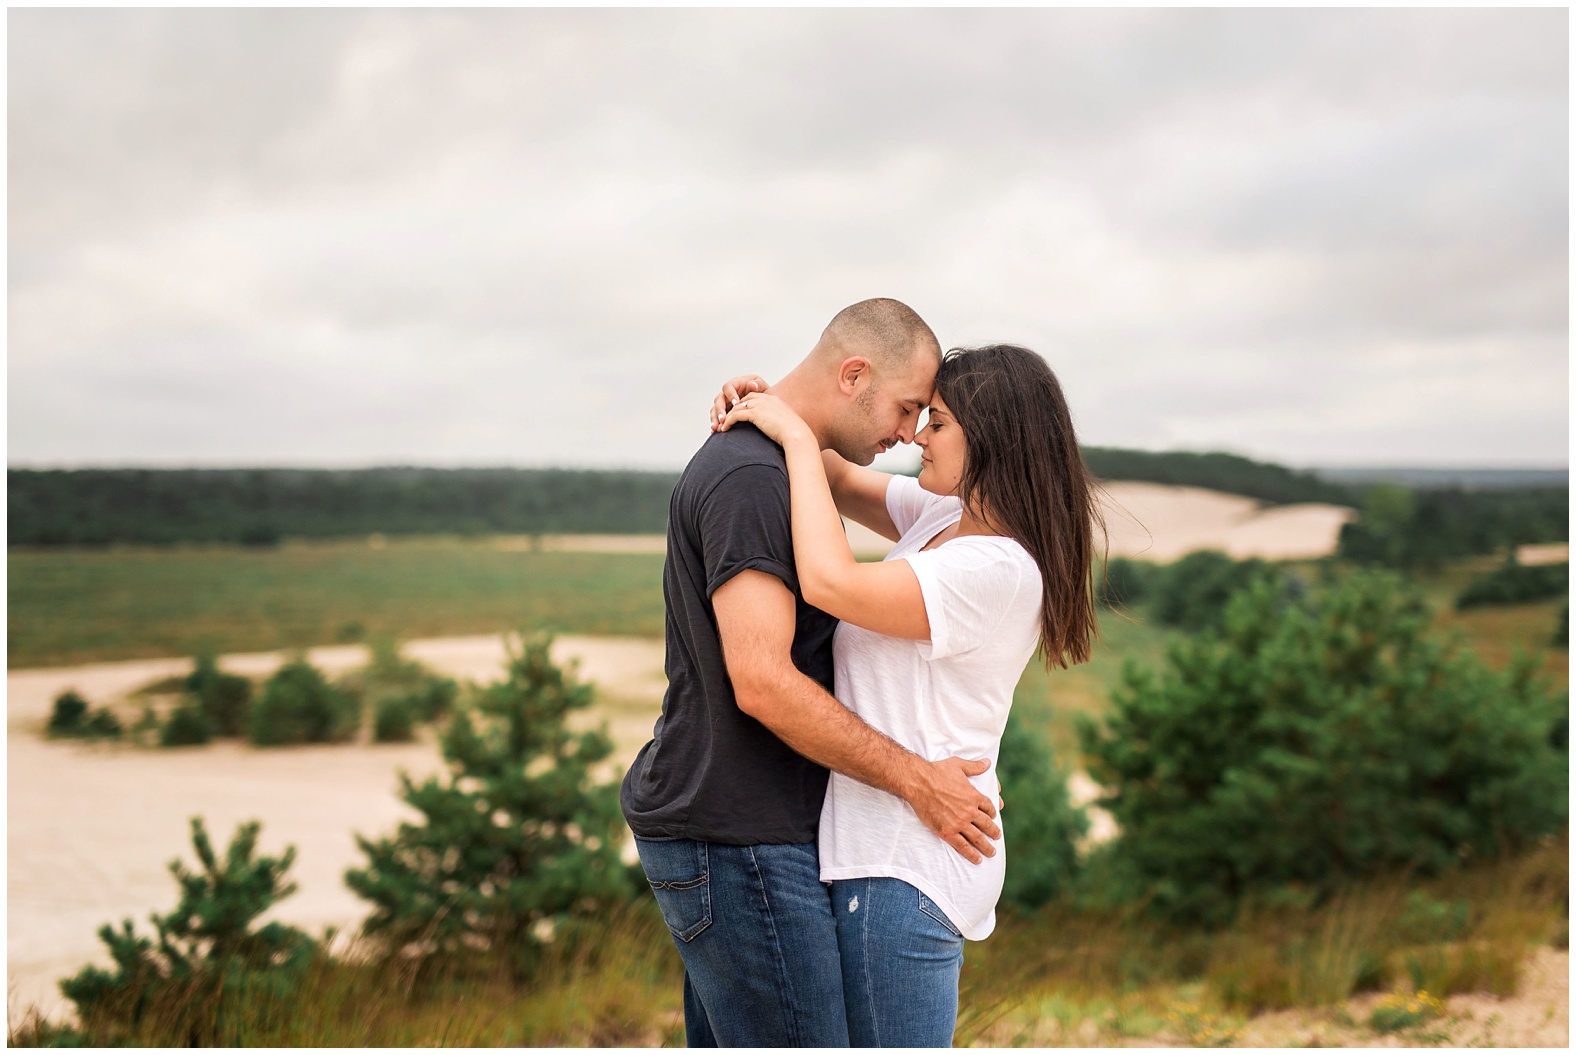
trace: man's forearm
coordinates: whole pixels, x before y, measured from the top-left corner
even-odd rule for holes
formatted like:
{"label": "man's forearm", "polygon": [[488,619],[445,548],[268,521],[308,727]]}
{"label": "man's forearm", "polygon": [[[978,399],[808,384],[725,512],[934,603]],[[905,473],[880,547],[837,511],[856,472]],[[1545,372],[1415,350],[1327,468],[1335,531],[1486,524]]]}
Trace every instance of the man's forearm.
{"label": "man's forearm", "polygon": [[766,699],[746,709],[791,748],[808,759],[851,778],[906,799],[913,794],[918,770],[926,761],[867,724],[811,679],[797,670],[784,671],[772,684],[758,689]]}

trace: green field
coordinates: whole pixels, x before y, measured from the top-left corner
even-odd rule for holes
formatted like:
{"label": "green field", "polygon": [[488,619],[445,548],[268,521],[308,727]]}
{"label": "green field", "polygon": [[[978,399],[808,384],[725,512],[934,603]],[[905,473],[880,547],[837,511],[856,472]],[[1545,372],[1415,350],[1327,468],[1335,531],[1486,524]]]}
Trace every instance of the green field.
{"label": "green field", "polygon": [[[29,550],[13,549],[8,556],[9,663],[12,669],[107,660],[292,648],[377,639],[492,633],[520,627],[546,627],[563,633],[662,636],[661,556],[503,550],[495,539],[426,538],[289,543],[276,549],[212,546]],[[1174,632],[1157,627],[1141,604],[1128,614],[1102,613],[1102,640],[1090,664],[1048,674],[1032,663],[1020,688],[1020,700],[1041,712],[1051,739],[1061,750],[1073,746],[1072,712],[1100,713],[1127,659],[1155,666]],[[1460,628],[1469,646],[1495,667],[1507,665],[1518,648],[1543,655],[1545,673],[1560,686],[1568,685],[1568,657],[1547,647],[1561,601],[1454,612],[1452,599],[1473,576],[1495,565],[1493,557],[1459,561],[1419,580],[1443,630]]]}
{"label": "green field", "polygon": [[224,652],[273,650],[390,637],[397,639],[494,632],[520,627],[545,627],[575,633],[661,637],[663,630],[660,556],[507,551],[491,539],[420,538],[373,545],[366,541],[294,543],[270,550],[225,546],[88,550],[12,550],[8,556],[8,660],[11,669],[104,660],[186,655],[202,649]]}

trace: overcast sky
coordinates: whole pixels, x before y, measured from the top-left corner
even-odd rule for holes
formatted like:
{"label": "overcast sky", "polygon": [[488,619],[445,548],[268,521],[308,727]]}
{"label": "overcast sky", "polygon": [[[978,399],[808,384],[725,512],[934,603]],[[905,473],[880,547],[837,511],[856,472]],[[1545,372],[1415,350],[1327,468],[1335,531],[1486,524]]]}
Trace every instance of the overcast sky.
{"label": "overcast sky", "polygon": [[896,296],[918,309],[946,346],[1009,340],[1043,353],[1065,384],[1085,444],[1232,451],[1294,465],[1565,466],[1568,446],[1568,16],[1564,10],[1078,11],[930,10],[9,11],[9,462],[14,465],[562,465],[679,468],[704,438],[710,394],[733,372],[786,373],[840,307],[868,296]]}

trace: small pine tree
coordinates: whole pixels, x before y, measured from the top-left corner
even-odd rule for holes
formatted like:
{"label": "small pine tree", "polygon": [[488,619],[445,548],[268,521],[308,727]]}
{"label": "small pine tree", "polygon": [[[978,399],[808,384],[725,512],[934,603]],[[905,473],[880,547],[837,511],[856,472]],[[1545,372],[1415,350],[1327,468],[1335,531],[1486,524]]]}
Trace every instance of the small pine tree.
{"label": "small pine tree", "polygon": [[186,679],[185,686],[196,698],[212,729],[212,735],[223,737],[239,737],[245,734],[253,684],[247,678],[222,672],[211,654],[203,654],[195,657],[193,673]]}
{"label": "small pine tree", "polygon": [[373,736],[374,742],[411,742],[414,738],[415,713],[417,699],[409,695],[387,698],[378,704],[374,712]]}
{"label": "small pine tree", "polygon": [[160,747],[196,746],[211,742],[215,732],[213,722],[206,710],[196,703],[183,703],[172,711],[160,731]]}
{"label": "small pine tree", "polygon": [[67,690],[54,700],[51,716],[46,729],[51,736],[71,736],[80,735],[89,709],[89,703],[74,690]]}
{"label": "small pine tree", "polygon": [[1130,664],[1104,728],[1084,718],[1078,731],[1094,777],[1111,792],[1098,803],[1115,816],[1123,835],[1100,856],[1106,891],[1149,902],[1155,912],[1184,921],[1227,922],[1248,897],[1328,891],[1343,882],[1409,867],[1434,874],[1460,863],[1464,853],[1490,856],[1561,828],[1567,816],[1565,757],[1550,747],[1550,732],[1563,709],[1523,659],[1502,675],[1456,643],[1429,638],[1430,614],[1413,587],[1392,573],[1357,573],[1313,602],[1289,603],[1274,583],[1258,582],[1229,604],[1224,632],[1175,643],[1161,677]]}
{"label": "small pine tree", "polygon": [[[177,907],[168,915],[151,914],[156,940],[136,934],[131,919],[124,920],[119,931],[107,923],[98,931],[116,965],[112,972],[90,965],[60,983],[61,990],[75,1005],[88,1037],[98,1044],[127,1042],[140,1020],[156,1006],[185,1019],[192,1042],[197,1045],[233,1043],[224,1033],[222,995],[259,984],[290,990],[319,947],[306,933],[274,921],[252,931],[255,920],[297,887],[282,880],[295,858],[295,847],[288,847],[282,857],[254,856],[260,824],[255,821],[240,825],[220,863],[200,817],[191,819],[192,842],[202,869],[189,871],[178,858],[168,865],[182,892]],[[220,1014],[215,1015],[214,994],[221,996]]]}
{"label": "small pine tree", "polygon": [[1070,803],[1067,773],[1057,764],[1049,747],[1029,726],[1021,707],[1013,707],[1001,743],[998,770],[1003,800],[1003,823],[1008,829],[1007,868],[1001,902],[1032,910],[1070,890],[1078,874],[1079,863],[1076,843],[1088,833],[1090,824],[1086,812]]}
{"label": "small pine tree", "polygon": [[345,874],[349,888],[375,905],[364,931],[385,941],[389,949],[444,954],[479,947],[493,949],[523,968],[538,945],[537,926],[597,910],[632,893],[631,874],[618,858],[622,824],[615,783],[593,784],[589,768],[608,756],[612,743],[600,732],[572,734],[563,727],[567,713],[589,706],[593,693],[550,662],[546,637],[533,637],[511,656],[505,681],[488,686],[452,720],[441,745],[451,773],[445,781],[434,777],[419,785],[402,773],[403,798],[423,816],[421,823],[402,823],[393,836],[372,840],[357,836],[368,865]]}
{"label": "small pine tree", "polygon": [[248,718],[249,740],[259,746],[344,741],[354,736],[360,721],[359,706],[353,698],[327,682],[321,673],[302,658],[282,666],[266,683],[260,698],[251,706]]}

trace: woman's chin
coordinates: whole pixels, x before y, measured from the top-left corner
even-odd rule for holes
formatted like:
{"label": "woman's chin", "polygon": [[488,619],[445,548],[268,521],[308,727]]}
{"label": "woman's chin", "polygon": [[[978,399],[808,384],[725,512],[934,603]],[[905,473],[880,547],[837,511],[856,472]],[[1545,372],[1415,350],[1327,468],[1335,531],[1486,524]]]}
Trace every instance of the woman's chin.
{"label": "woman's chin", "polygon": [[934,494],[945,495],[946,492],[939,490],[936,485],[936,474],[929,465],[922,464],[917,480],[922,489]]}

